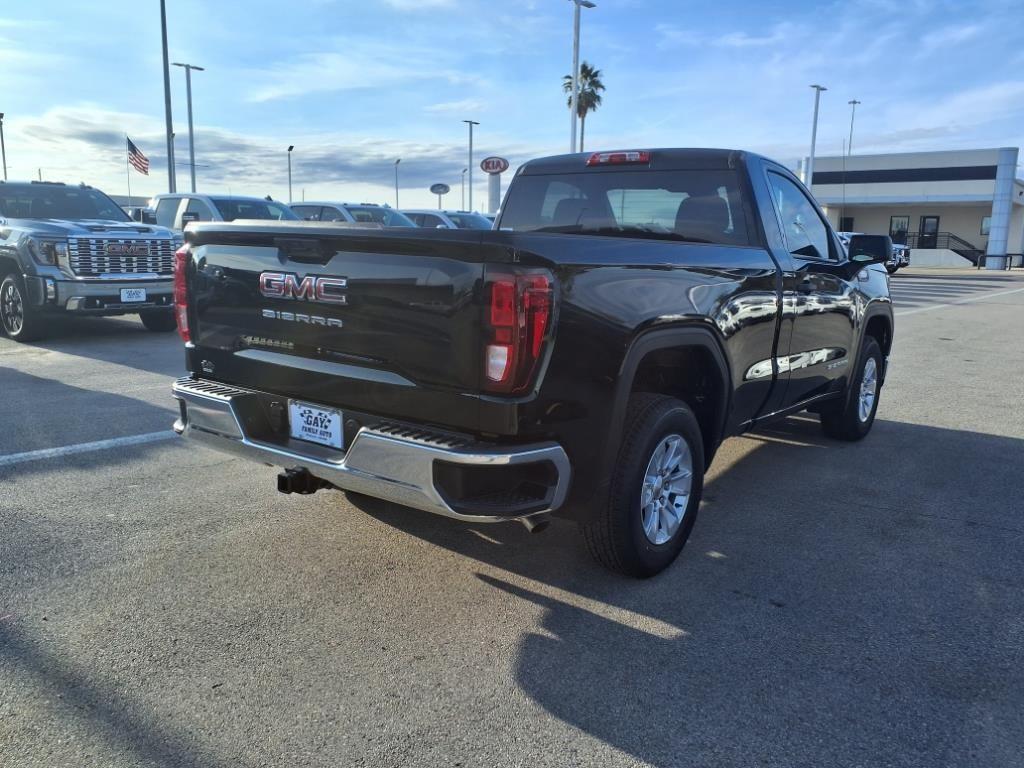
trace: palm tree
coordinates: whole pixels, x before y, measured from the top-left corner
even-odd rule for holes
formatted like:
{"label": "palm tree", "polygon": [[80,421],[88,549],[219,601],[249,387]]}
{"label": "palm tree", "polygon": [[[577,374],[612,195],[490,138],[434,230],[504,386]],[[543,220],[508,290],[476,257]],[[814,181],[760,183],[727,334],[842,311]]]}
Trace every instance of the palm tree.
{"label": "palm tree", "polygon": [[[600,78],[602,74],[600,70],[583,61],[580,68],[579,79],[579,89],[577,107],[577,114],[580,120],[580,151],[583,151],[584,131],[586,117],[589,112],[594,111],[602,104],[601,92],[606,89]],[[567,105],[571,110],[572,106],[572,75],[566,75],[563,79],[563,91],[568,94]]]}

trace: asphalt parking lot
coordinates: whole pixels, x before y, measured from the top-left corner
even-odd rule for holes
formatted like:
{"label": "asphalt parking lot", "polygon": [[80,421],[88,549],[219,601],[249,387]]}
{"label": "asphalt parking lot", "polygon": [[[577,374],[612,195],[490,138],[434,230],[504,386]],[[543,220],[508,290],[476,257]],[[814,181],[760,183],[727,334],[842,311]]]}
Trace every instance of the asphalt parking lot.
{"label": "asphalt parking lot", "polygon": [[[186,446],[167,433],[175,412],[168,382],[181,372],[183,356],[175,334],[150,335],[133,319],[80,320],[47,341],[25,347],[0,338],[0,764],[7,766],[720,766],[1017,766],[1024,748],[1024,273],[908,270],[892,278],[898,321],[890,374],[873,433],[858,445],[823,440],[814,417],[800,416],[764,432],[728,441],[713,464],[696,530],[677,565],[655,580],[634,583],[593,565],[572,525],[559,522],[535,536],[519,525],[469,526],[404,509],[367,504],[358,510],[338,491],[288,498],[273,491],[276,471]],[[110,440],[64,453],[51,449]]]}

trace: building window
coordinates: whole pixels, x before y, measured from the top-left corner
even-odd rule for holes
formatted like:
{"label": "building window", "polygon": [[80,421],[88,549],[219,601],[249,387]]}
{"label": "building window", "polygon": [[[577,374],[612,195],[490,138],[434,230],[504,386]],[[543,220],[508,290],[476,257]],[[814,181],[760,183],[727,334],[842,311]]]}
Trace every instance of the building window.
{"label": "building window", "polygon": [[889,234],[895,244],[906,244],[910,218],[909,216],[891,216],[890,221]]}
{"label": "building window", "polygon": [[988,236],[990,231],[991,216],[983,216],[981,222],[980,234],[983,236]]}

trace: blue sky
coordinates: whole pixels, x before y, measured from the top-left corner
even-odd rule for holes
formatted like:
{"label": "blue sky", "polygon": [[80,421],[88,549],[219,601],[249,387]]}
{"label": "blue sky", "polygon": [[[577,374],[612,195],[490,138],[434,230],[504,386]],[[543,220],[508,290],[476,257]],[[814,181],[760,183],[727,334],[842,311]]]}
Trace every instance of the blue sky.
{"label": "blue sky", "polygon": [[[399,156],[403,206],[436,204],[426,187],[438,180],[452,185],[451,207],[458,207],[460,171],[466,164],[465,118],[477,119],[476,158],[501,154],[514,161],[568,150],[569,123],[560,78],[571,69],[571,3],[566,0],[292,0],[167,0],[171,59],[206,66],[193,81],[199,189],[287,197],[285,147],[295,144],[295,198],[393,201],[393,160]],[[582,56],[602,70],[607,88],[602,108],[587,120],[587,148],[722,146],[753,149],[792,163],[808,149],[813,98],[809,83],[824,83],[818,154],[838,153],[849,128],[849,99],[859,99],[854,152],[1024,145],[1024,47],[1020,45],[1021,1],[851,0],[844,2],[689,2],[685,0],[599,0],[583,17]],[[112,193],[125,193],[123,135],[128,132],[154,163],[149,179],[133,173],[134,194],[164,191],[166,183],[158,1],[154,0],[38,0],[0,5],[0,91],[11,178],[43,177],[92,183]],[[183,71],[171,69],[178,162],[188,157]],[[486,181],[477,172],[476,202],[485,200]],[[187,186],[187,167],[179,167],[179,189]]]}

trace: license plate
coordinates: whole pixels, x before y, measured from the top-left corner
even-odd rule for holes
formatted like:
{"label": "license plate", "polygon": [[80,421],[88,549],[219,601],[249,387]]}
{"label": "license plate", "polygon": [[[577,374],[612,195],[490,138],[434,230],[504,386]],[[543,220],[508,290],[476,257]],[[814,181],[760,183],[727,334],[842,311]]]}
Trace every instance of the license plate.
{"label": "license plate", "polygon": [[289,401],[289,416],[291,437],[340,449],[343,444],[342,416],[339,411],[328,409],[297,401]]}
{"label": "license plate", "polygon": [[140,288],[124,288],[120,290],[120,298],[122,303],[130,303],[145,302],[147,299],[147,294],[146,289]]}

